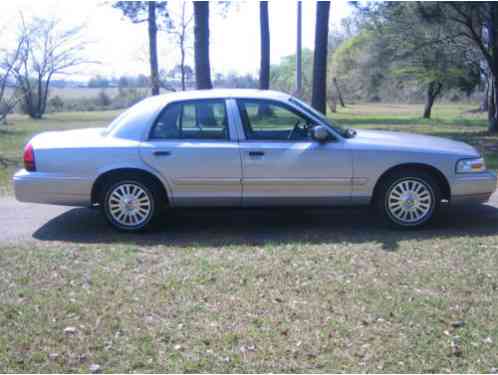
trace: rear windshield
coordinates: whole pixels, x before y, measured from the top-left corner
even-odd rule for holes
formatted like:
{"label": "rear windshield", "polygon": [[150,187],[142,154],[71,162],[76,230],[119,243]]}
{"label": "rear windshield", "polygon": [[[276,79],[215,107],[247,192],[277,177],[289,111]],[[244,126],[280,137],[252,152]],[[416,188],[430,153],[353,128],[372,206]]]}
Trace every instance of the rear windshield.
{"label": "rear windshield", "polygon": [[118,128],[130,118],[134,116],[143,112],[144,108],[150,106],[150,102],[155,98],[149,98],[142,100],[123,112],[110,123],[104,131],[103,135],[108,135],[114,130]]}

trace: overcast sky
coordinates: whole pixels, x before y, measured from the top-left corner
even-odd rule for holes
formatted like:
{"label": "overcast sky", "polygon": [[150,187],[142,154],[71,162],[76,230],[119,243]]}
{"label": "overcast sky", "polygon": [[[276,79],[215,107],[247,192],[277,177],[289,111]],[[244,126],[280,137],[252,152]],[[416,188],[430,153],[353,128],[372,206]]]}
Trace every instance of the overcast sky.
{"label": "overcast sky", "polygon": [[[74,1],[52,0],[24,0],[12,1],[2,0],[0,4],[0,24],[3,29],[2,36],[2,44],[12,37],[21,12],[27,21],[33,17],[55,17],[61,19],[63,26],[68,27],[84,24],[83,38],[91,43],[85,52],[88,57],[100,61],[99,65],[91,65],[79,68],[77,77],[81,79],[98,74],[119,76],[125,74],[148,74],[147,51],[147,24],[133,24],[124,18],[119,10],[113,9],[110,2],[95,0]],[[232,72],[257,74],[259,65],[259,5],[257,0],[235,2],[225,18],[216,11],[218,4],[212,2],[210,19],[211,31],[211,47],[210,51],[212,71],[225,73]],[[296,2],[291,0],[272,0],[269,5],[271,44],[271,63],[278,63],[281,57],[295,53],[296,35]],[[179,62],[178,49],[166,33],[162,32],[158,36],[160,69],[169,69]],[[303,47],[313,48],[314,39],[315,1],[305,0],[303,4]],[[341,19],[350,14],[350,7],[346,1],[332,1],[331,22],[333,27],[339,27]],[[173,0],[167,3],[173,15],[179,11],[181,1]],[[193,53],[191,49],[189,61],[192,65]]]}

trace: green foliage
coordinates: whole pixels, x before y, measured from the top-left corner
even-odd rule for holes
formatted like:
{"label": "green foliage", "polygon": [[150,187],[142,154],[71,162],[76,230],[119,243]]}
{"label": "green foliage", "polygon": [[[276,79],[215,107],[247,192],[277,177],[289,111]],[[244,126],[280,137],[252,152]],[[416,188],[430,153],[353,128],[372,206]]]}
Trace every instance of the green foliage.
{"label": "green foliage", "polygon": [[480,74],[478,60],[474,59],[472,48],[464,52],[454,44],[453,39],[449,37],[451,26],[445,23],[433,24],[424,21],[417,9],[417,5],[412,3],[373,3],[360,12],[364,20],[357,34],[343,42],[329,58],[329,79],[336,78],[347,101],[405,100],[409,98],[421,98],[421,94],[431,82],[437,83],[446,91],[453,89],[461,90],[469,95],[479,82]]}
{"label": "green foliage", "polygon": [[60,96],[56,95],[48,100],[47,106],[48,112],[61,112],[64,108],[64,102],[62,98]]}
{"label": "green foliage", "polygon": [[[275,90],[291,93],[295,92],[296,59],[296,55],[291,55],[282,58],[280,64],[270,66],[270,87]],[[303,83],[303,90],[302,97],[308,101],[311,99],[311,86],[312,78],[313,56],[313,51],[309,49],[303,49],[302,51]]]}
{"label": "green foliage", "polygon": [[103,107],[108,107],[111,103],[111,99],[107,93],[106,94],[105,90],[101,90],[98,95],[97,98],[97,104]]}
{"label": "green foliage", "polygon": [[88,87],[93,88],[105,88],[109,87],[110,84],[109,79],[106,78],[106,77],[99,75],[96,76],[91,78],[90,78],[88,82]]}

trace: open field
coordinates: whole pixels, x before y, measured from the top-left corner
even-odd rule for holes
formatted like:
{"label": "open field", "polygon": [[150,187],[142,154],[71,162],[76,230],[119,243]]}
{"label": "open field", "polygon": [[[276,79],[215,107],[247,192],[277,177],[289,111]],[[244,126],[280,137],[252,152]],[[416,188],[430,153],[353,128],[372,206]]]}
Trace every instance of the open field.
{"label": "open field", "polygon": [[[0,372],[82,372],[97,363],[104,372],[257,372],[491,372],[498,367],[498,210],[496,202],[491,206],[450,211],[432,227],[419,231],[392,231],[381,226],[364,210],[205,210],[172,212],[154,231],[141,235],[125,235],[111,231],[97,211],[79,208],[66,210],[36,227],[29,239],[3,241],[0,233]],[[349,126],[413,131],[463,139],[485,150],[491,168],[498,168],[496,153],[497,137],[487,135],[485,116],[466,113],[471,106],[435,106],[434,120],[419,120],[420,106],[356,105],[332,117]],[[61,113],[36,122],[17,116],[0,132],[0,157],[14,165],[0,169],[0,183],[6,195],[10,195],[9,178],[20,162],[22,146],[36,131],[106,125],[117,113]],[[29,216],[31,206],[14,205],[8,197],[0,199],[0,215],[19,210],[18,225]]]}
{"label": "open field", "polygon": [[478,209],[454,211],[437,225],[422,231],[393,231],[385,229],[363,210],[215,210],[172,212],[154,231],[141,235],[127,235],[113,232],[95,209],[70,209],[42,225],[34,232],[32,240],[0,244],[0,372],[81,372],[98,363],[105,372],[290,372],[488,372],[498,366],[498,303],[497,294],[498,244],[498,208],[488,206]]}

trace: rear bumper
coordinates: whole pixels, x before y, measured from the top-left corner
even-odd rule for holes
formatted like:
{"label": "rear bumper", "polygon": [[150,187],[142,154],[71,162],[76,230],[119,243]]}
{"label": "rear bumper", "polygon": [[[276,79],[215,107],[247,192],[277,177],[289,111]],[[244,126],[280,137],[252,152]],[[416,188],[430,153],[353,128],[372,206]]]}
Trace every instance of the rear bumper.
{"label": "rear bumper", "polygon": [[29,172],[23,169],[14,174],[13,183],[16,200],[23,202],[27,202],[49,204],[73,206],[90,206],[91,202],[90,195],[92,183],[90,179],[75,177],[62,176],[50,173],[34,172]]}
{"label": "rear bumper", "polygon": [[458,176],[453,182],[451,190],[452,190],[451,203],[454,204],[461,204],[482,203],[488,201],[490,197],[495,191],[497,187],[497,176],[495,172],[487,171],[486,172],[473,175],[466,175]]}

